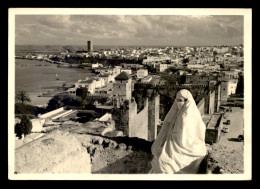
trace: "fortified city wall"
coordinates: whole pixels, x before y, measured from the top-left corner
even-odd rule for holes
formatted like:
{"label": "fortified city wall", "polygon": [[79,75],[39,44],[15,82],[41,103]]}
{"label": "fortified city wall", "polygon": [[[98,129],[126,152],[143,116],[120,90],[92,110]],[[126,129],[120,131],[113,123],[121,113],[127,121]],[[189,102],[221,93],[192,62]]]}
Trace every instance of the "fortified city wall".
{"label": "fortified city wall", "polygon": [[148,99],[146,99],[145,102],[144,108],[139,112],[137,114],[137,103],[134,101],[129,104],[129,137],[136,137],[141,138],[147,140],[148,138]]}
{"label": "fortified city wall", "polygon": [[198,109],[201,114],[201,116],[203,116],[205,112],[204,108],[205,106],[205,98],[202,98],[198,104],[197,103],[197,107]]}
{"label": "fortified city wall", "polygon": [[148,100],[148,141],[152,141],[156,139],[157,135],[157,125],[159,125],[159,120],[160,102],[160,97],[159,95],[155,97],[151,100]]}
{"label": "fortified city wall", "polygon": [[121,110],[120,108],[114,108],[112,115],[112,118],[115,122],[115,129],[118,130],[122,131],[126,136],[132,137],[136,137],[150,141],[156,140],[155,139],[157,135],[157,126],[159,123],[159,117],[160,101],[160,97],[159,95],[151,99],[146,98],[145,102],[144,103],[144,108],[140,111],[138,112],[137,108],[137,104],[133,98],[128,104],[127,108]]}
{"label": "fortified city wall", "polygon": [[211,91],[209,91],[209,107],[208,114],[213,114],[215,109],[215,90]]}
{"label": "fortified city wall", "polygon": [[215,93],[215,112],[218,112],[219,110],[219,108],[221,100],[221,84],[219,84],[216,86]]}

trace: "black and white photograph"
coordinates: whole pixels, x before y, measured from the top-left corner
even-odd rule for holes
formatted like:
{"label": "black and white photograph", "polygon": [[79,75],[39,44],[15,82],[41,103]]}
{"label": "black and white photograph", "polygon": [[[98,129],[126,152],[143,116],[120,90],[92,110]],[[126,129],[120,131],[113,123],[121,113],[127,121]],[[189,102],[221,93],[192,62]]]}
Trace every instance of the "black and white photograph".
{"label": "black and white photograph", "polygon": [[8,177],[12,180],[227,180],[252,180],[252,174],[252,124],[251,120],[252,108],[251,100],[252,92],[251,82],[252,50],[252,9],[213,9],[135,8],[10,8],[8,21]]}

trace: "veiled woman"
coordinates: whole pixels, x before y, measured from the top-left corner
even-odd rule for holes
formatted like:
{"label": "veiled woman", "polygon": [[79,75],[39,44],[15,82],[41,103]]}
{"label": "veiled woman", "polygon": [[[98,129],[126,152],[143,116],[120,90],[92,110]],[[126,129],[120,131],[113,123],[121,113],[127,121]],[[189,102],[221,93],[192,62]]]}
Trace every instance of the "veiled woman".
{"label": "veiled woman", "polygon": [[188,90],[182,89],[177,93],[176,98],[170,110],[166,116],[162,127],[157,137],[152,146],[152,153],[154,157],[151,163],[152,164],[152,168],[149,173],[178,174],[195,174],[198,172],[200,164],[205,156],[207,152],[205,142],[205,132],[206,128],[204,123],[203,123],[201,115],[191,94]]}

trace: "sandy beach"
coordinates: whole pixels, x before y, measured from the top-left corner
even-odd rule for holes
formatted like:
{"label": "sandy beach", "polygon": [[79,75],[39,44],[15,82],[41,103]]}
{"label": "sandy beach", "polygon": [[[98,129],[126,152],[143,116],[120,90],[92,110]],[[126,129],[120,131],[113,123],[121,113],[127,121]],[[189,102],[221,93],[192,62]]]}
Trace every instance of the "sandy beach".
{"label": "sandy beach", "polygon": [[47,105],[49,101],[52,97],[38,97],[39,95],[39,93],[35,93],[31,92],[32,93],[29,93],[31,100],[32,101],[28,104],[34,105],[32,106],[37,106],[41,107],[43,106],[47,106]]}

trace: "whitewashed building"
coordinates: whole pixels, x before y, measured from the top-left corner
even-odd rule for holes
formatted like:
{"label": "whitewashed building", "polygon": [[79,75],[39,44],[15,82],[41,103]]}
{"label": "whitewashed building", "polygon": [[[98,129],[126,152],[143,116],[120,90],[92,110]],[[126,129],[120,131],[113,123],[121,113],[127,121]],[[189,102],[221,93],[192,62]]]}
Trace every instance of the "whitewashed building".
{"label": "whitewashed building", "polygon": [[154,64],[154,66],[158,72],[162,72],[169,68],[169,67],[173,67],[172,66],[171,64]]}
{"label": "whitewashed building", "polygon": [[148,70],[146,69],[140,69],[138,70],[137,71],[137,78],[140,79],[144,78],[144,77],[148,76]]}

